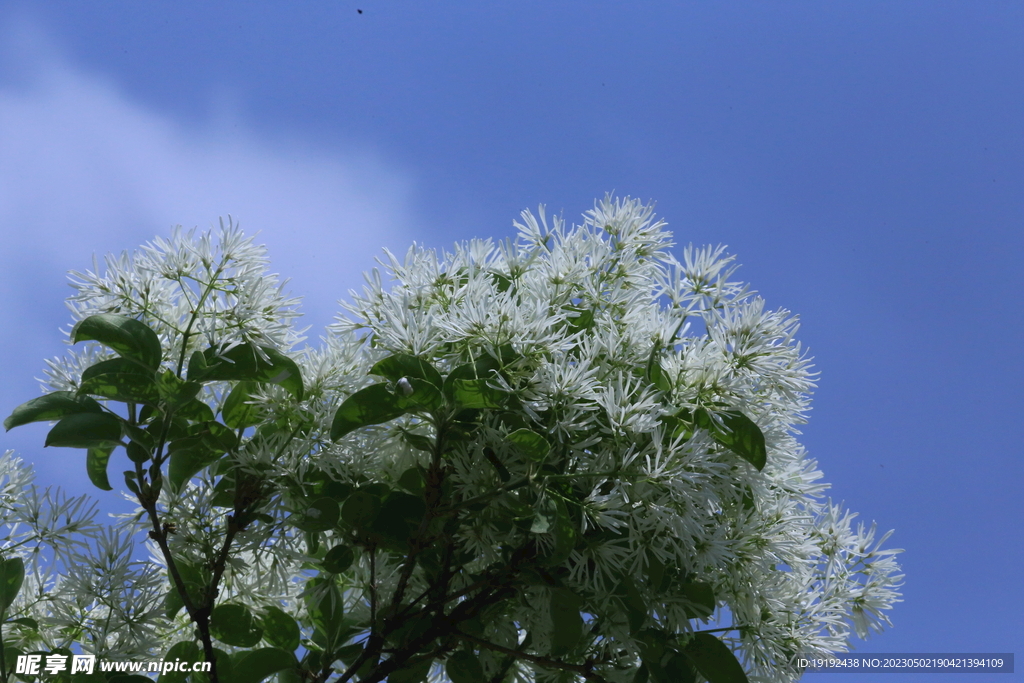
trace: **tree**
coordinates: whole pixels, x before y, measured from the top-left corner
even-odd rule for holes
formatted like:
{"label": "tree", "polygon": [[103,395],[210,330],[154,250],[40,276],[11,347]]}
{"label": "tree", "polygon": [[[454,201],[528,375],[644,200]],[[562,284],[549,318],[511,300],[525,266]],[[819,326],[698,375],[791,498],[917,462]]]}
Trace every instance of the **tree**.
{"label": "tree", "polygon": [[[210,674],[165,672],[160,681],[291,682],[545,681],[674,682],[787,681],[801,675],[797,657],[844,651],[852,634],[881,629],[902,577],[891,550],[837,505],[822,501],[821,475],[796,440],[814,380],[788,311],[771,311],[732,277],[735,268],[721,248],[685,249],[682,263],[670,254],[671,236],[640,201],[604,198],[576,228],[525,212],[514,242],[472,241],[442,255],[413,246],[402,261],[388,252],[389,288],[376,270],[319,347],[297,349],[296,304],[265,271],[266,255],[230,223],[218,237],[178,232],[133,254],[107,258],[105,272],[74,273],[72,351],[48,365],[49,392],[14,409],[4,427],[55,420],[45,445],[83,449],[90,480],[107,491],[112,460],[139,506],[138,513],[99,537],[88,514],[72,532],[99,539],[56,572],[30,567],[32,591],[18,588],[33,543],[9,537],[0,571],[6,681],[20,651],[65,652],[74,647],[107,658],[151,657],[212,662]],[[145,532],[154,559],[136,562],[126,538]],[[12,479],[26,476],[9,456],[2,463]]]}

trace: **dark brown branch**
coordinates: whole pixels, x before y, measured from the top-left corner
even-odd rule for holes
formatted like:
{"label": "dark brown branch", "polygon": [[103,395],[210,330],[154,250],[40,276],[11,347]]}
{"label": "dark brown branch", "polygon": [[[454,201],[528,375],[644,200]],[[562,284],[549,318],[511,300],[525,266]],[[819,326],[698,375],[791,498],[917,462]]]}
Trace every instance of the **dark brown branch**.
{"label": "dark brown branch", "polygon": [[482,648],[487,649],[530,662],[544,668],[570,671],[583,676],[588,680],[597,683],[607,683],[606,679],[595,673],[591,662],[581,665],[573,664],[504,647],[462,632],[456,629],[456,635],[460,638],[477,645]]}
{"label": "dark brown branch", "polygon": [[[216,660],[212,640],[209,631],[209,615],[211,610],[209,604],[198,608],[190,596],[167,542],[168,531],[162,527],[156,507],[156,502],[141,494],[136,497],[147,513],[153,526],[153,530],[149,534],[158,544],[165,561],[175,589],[180,597],[191,620],[196,626],[203,648],[205,660],[211,664],[209,675],[211,683],[218,683],[216,668]],[[141,493],[144,482],[141,464],[136,464]]]}
{"label": "dark brown branch", "polygon": [[369,586],[370,598],[370,609],[371,613],[370,624],[370,628],[371,636],[378,632],[377,617],[377,608],[378,602],[376,582],[376,548],[372,546],[369,550],[370,574],[370,582]]}

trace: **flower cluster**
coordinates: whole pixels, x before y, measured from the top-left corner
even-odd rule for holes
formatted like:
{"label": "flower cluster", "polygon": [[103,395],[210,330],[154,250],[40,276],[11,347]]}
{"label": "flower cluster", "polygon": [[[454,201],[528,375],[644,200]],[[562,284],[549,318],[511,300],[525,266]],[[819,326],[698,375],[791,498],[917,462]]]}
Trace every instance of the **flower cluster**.
{"label": "flower cluster", "polygon": [[[671,568],[691,585],[712,585],[718,613],[700,615],[706,621],[731,615],[733,629],[725,639],[742,651],[754,680],[788,680],[800,676],[793,655],[845,650],[853,625],[860,637],[888,622],[884,614],[898,598],[899,568],[871,531],[851,527],[851,514],[821,500],[821,474],[794,437],[808,409],[814,376],[795,336],[798,321],[785,310],[772,311],[732,276],[736,267],[721,248],[684,249],[682,262],[673,257],[671,236],[640,201],[604,199],[574,228],[524,211],[515,242],[472,241],[442,255],[413,246],[402,260],[388,253],[389,288],[375,271],[334,329],[341,335],[368,331],[372,349],[427,358],[443,371],[482,356],[511,359],[492,378],[493,386],[516,397],[522,423],[549,438],[562,460],[548,481],[561,478],[585,493],[573,518],[577,534],[587,539],[565,559],[565,585],[599,603],[614,602],[623,575],[652,576]],[[494,489],[499,477],[480,454],[491,447],[510,472],[538,480],[545,474],[508,446],[508,435],[521,423],[494,418],[452,458],[456,484],[468,499]],[[331,454],[363,474],[400,472],[418,457],[399,437],[403,430],[423,429],[415,419],[380,433],[364,434],[339,445]],[[516,531],[501,527],[501,515],[481,514],[461,532],[464,546],[478,568],[488,565]],[[648,582],[641,589],[662,629],[684,633],[695,629],[693,597],[662,590]],[[731,430],[729,415],[746,415],[764,436],[768,462],[760,468],[730,452],[714,434]],[[618,644],[636,639],[623,623],[596,626]],[[538,612],[527,599],[509,620],[528,625]],[[688,426],[678,418],[703,410],[708,423]]]}
{"label": "flower cluster", "polygon": [[[160,612],[164,582],[151,564],[132,557],[132,544],[126,530],[100,526],[95,520],[97,506],[86,497],[69,498],[58,490],[36,488],[32,468],[8,451],[0,457],[0,557],[10,589],[12,578],[21,575],[20,589],[3,611],[6,622],[3,645],[17,651],[30,651],[42,647],[53,651],[76,644],[87,652],[105,657],[132,656],[151,652],[161,646]],[[23,572],[12,572],[11,564],[23,566]]]}
{"label": "flower cluster", "polygon": [[[242,233],[237,223],[222,224],[216,243],[211,232],[199,234],[176,227],[170,239],[157,238],[133,254],[107,255],[102,270],[97,262],[86,272],[71,271],[70,282],[76,293],[66,300],[75,322],[99,313],[115,313],[145,320],[164,341],[169,363],[183,364],[188,354],[203,343],[228,345],[249,341],[289,350],[304,338],[291,324],[300,315],[297,309],[299,299],[286,296],[276,275],[266,273],[266,249]],[[97,345],[70,351],[65,357],[48,361],[46,389],[77,389],[82,370],[111,354]]]}

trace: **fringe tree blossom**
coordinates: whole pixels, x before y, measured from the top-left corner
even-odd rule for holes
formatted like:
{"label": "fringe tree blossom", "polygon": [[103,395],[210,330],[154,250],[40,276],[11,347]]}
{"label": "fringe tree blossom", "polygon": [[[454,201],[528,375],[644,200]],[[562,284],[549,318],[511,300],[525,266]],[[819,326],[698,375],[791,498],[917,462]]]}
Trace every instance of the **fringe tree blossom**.
{"label": "fringe tree blossom", "polygon": [[[265,247],[252,244],[235,223],[222,224],[216,245],[211,233],[183,232],[179,225],[168,240],[158,237],[134,254],[106,255],[104,273],[94,259],[93,271],[72,271],[70,281],[76,292],[66,301],[76,322],[99,313],[114,313],[144,320],[159,334],[170,360],[177,360],[179,365],[196,347],[215,343],[230,346],[244,341],[290,349],[304,338],[291,324],[300,315],[297,309],[299,299],[286,296],[276,276],[264,272],[268,261]],[[77,388],[76,378],[100,356],[111,357],[109,351],[95,345],[70,352],[65,358],[49,361],[45,388],[60,390]]]}
{"label": "fringe tree blossom", "polygon": [[[75,352],[48,365],[48,395],[15,409],[6,426],[59,418],[47,442],[86,449],[89,475],[105,489],[107,459],[129,457],[126,485],[140,507],[120,521],[121,534],[93,533],[90,570],[37,580],[68,589],[38,611],[40,629],[75,624],[89,651],[203,658],[215,662],[212,680],[244,680],[379,681],[795,681],[801,675],[797,657],[838,652],[886,625],[902,578],[886,539],[825,498],[821,472],[797,441],[815,379],[790,312],[770,309],[735,277],[736,264],[721,248],[685,248],[677,260],[669,232],[640,201],[605,197],[575,226],[524,211],[515,240],[472,240],[442,254],[415,245],[402,257],[385,252],[386,277],[375,269],[319,347],[296,350],[296,304],[265,271],[266,255],[230,223],[218,237],[182,232],[106,262],[106,270],[74,275]],[[139,575],[124,537],[145,531],[153,556]],[[130,590],[113,578],[138,577]]]}
{"label": "fringe tree blossom", "polygon": [[[9,450],[0,457],[0,551],[5,579],[20,575],[11,571],[20,564],[22,581],[9,602],[5,595],[3,646],[12,649],[6,655],[35,650],[61,651],[75,644],[86,652],[113,659],[155,651],[161,646],[159,614],[165,583],[151,565],[131,558],[131,541],[122,530],[102,527],[95,522],[96,506],[85,497],[69,498],[58,490],[40,491],[34,484],[34,472]],[[8,671],[16,663],[8,657],[4,663]]]}

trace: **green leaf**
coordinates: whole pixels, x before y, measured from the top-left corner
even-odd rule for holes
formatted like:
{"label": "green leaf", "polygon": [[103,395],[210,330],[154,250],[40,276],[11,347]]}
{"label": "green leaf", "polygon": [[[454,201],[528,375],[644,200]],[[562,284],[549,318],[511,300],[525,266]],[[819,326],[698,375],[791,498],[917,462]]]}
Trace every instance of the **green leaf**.
{"label": "green leaf", "polygon": [[472,651],[460,650],[448,657],[445,667],[446,672],[451,683],[479,683],[486,680],[483,668],[478,658]]}
{"label": "green leaf", "polygon": [[732,650],[711,633],[694,633],[691,639],[683,649],[683,653],[693,664],[698,671],[711,683],[748,683],[747,676]]}
{"label": "green leaf", "polygon": [[124,471],[124,478],[126,486],[129,490],[137,496],[142,495],[137,481],[137,474],[133,471]]}
{"label": "green leaf", "polygon": [[5,623],[14,624],[25,627],[34,631],[39,631],[39,623],[34,619],[26,617],[21,617],[23,618],[11,619]]}
{"label": "green leaf", "polygon": [[25,569],[23,560],[19,557],[11,557],[0,561],[0,614],[5,613],[17,596],[24,581]]}
{"label": "green leaf", "polygon": [[138,320],[115,314],[101,314],[91,316],[80,321],[73,328],[71,334],[72,343],[89,340],[94,340],[114,350],[122,357],[132,359],[144,366],[153,369],[158,367],[162,358],[160,339],[152,329]]}
{"label": "green leaf", "polygon": [[[226,652],[218,648],[214,648],[215,664],[218,680],[222,683],[233,683],[233,657]],[[191,679],[192,683],[210,683],[210,677],[208,673],[193,673]]]}
{"label": "green leaf", "polygon": [[522,358],[521,354],[517,352],[512,344],[507,343],[488,351],[489,357],[496,359],[500,370],[514,364]]}
{"label": "green leaf", "polygon": [[647,570],[646,572],[648,585],[654,593],[664,592],[665,588],[666,570],[665,565],[652,550],[648,549],[646,555],[648,562]]}
{"label": "green leaf", "polygon": [[399,552],[407,552],[409,545],[409,540],[414,534],[426,512],[426,508],[423,498],[400,491],[392,491],[383,501],[380,510],[373,520],[369,527],[371,532],[380,536],[384,547]]}
{"label": "green leaf", "polygon": [[225,424],[232,429],[242,429],[260,424],[260,408],[252,403],[252,394],[258,389],[258,382],[241,381],[235,386],[226,399],[221,412]]}
{"label": "green leaf", "polygon": [[555,588],[551,590],[550,605],[550,612],[553,626],[552,637],[553,654],[558,655],[572,649],[578,642],[582,636],[584,623],[580,611],[582,600],[568,589],[562,588]]}
{"label": "green leaf", "polygon": [[288,652],[294,652],[300,645],[301,635],[299,625],[292,616],[275,606],[269,606],[263,616],[264,639],[272,645]]}
{"label": "green leaf", "polygon": [[393,490],[388,484],[381,482],[376,482],[374,483],[365,484],[359,487],[359,490],[372,494],[382,499],[388,495]]}
{"label": "green leaf", "polygon": [[673,652],[667,659],[661,669],[661,676],[660,680],[666,683],[696,683],[696,673],[693,666],[688,658],[684,654],[677,652]]}
{"label": "green leaf", "polygon": [[354,662],[361,654],[364,648],[363,643],[354,643],[337,649],[336,651],[338,659],[348,664]]}
{"label": "green leaf", "polygon": [[621,600],[626,609],[631,634],[636,634],[643,628],[648,616],[648,607],[643,595],[631,578],[627,577],[620,584],[618,592],[621,596]]}
{"label": "green leaf", "polygon": [[649,668],[653,669],[652,664],[660,663],[664,659],[669,638],[665,632],[659,629],[651,628],[645,628],[635,635],[640,647],[642,658]]}
{"label": "green leaf", "polygon": [[[396,670],[389,674],[387,679],[388,683],[423,683],[427,680],[433,660],[431,659],[425,659],[423,660]],[[486,680],[481,677],[481,681]]]}
{"label": "green leaf", "polygon": [[376,384],[364,388],[348,397],[338,409],[333,420],[330,435],[332,440],[337,440],[356,429],[390,421],[406,413],[406,408],[398,398],[388,390],[385,384]]}
{"label": "green leaf", "polygon": [[534,519],[530,529],[531,533],[548,533],[554,536],[554,546],[548,555],[542,558],[542,565],[553,566],[563,563],[569,556],[575,546],[576,536],[575,528],[569,515],[567,507],[562,498],[556,495],[546,494],[534,508]]}
{"label": "green leaf", "polygon": [[501,273],[495,271],[491,271],[490,274],[498,292],[506,292],[513,284],[512,280],[507,276]]}
{"label": "green leaf", "polygon": [[326,571],[336,574],[342,573],[348,569],[354,562],[355,556],[351,548],[345,545],[338,545],[329,550],[321,562],[322,566]]}
{"label": "green leaf", "polygon": [[557,523],[558,507],[554,497],[545,495],[538,502],[533,511],[534,513],[533,521],[530,528],[530,532],[539,534],[551,532]]}
{"label": "green leaf", "polygon": [[507,393],[489,386],[486,379],[474,379],[468,380],[456,379],[453,384],[452,396],[459,409],[502,408],[509,397]]}
{"label": "green leaf", "polygon": [[485,638],[485,629],[484,624],[479,614],[478,614],[460,623],[460,630],[469,635],[479,638]]}
{"label": "green leaf", "polygon": [[346,482],[341,482],[332,480],[328,480],[324,484],[321,491],[323,496],[333,499],[340,504],[353,492],[353,486]]}
{"label": "green leaf", "polygon": [[238,445],[238,438],[234,431],[226,426],[215,421],[193,424],[188,429],[189,436],[197,436],[201,438],[203,444],[210,449],[220,453],[234,450]]}
{"label": "green leaf", "polygon": [[490,355],[483,355],[472,362],[455,367],[445,379],[442,389],[447,398],[452,399],[454,388],[454,383],[459,380],[491,379],[494,372],[499,372],[503,364],[498,359]]}
{"label": "green leaf", "polygon": [[211,612],[209,625],[211,635],[218,640],[228,645],[239,647],[254,647],[262,638],[263,630],[248,608],[240,604],[227,603],[216,606]]}
{"label": "green leaf", "polygon": [[419,467],[413,467],[404,471],[397,481],[398,485],[413,494],[422,494],[425,487],[425,481],[423,473]]}
{"label": "green leaf", "polygon": [[[190,640],[186,641],[181,641],[171,646],[163,657],[163,661],[173,662],[178,660],[191,663],[203,661],[203,656],[199,646],[193,641]],[[156,683],[184,683],[189,675],[189,671],[167,671],[160,674]]]}
{"label": "green leaf", "polygon": [[18,648],[4,645],[3,650],[7,672],[8,680],[14,680],[13,675],[16,668],[17,658],[25,653]]}
{"label": "green leaf", "polygon": [[90,480],[94,485],[102,490],[109,491],[113,489],[109,482],[107,472],[107,467],[110,456],[116,446],[110,445],[108,446],[93,447],[88,449],[86,462],[88,475]]}
{"label": "green leaf", "polygon": [[431,384],[438,390],[443,386],[443,380],[439,372],[427,361],[418,357],[406,354],[395,354],[379,361],[369,370],[370,374],[382,376],[393,382],[397,382],[403,378],[413,378],[422,380]]}
{"label": "green leaf", "polygon": [[[416,614],[410,616],[402,620],[400,624],[392,631],[388,638],[389,643],[399,649],[424,635],[434,624],[434,615],[421,611]],[[464,626],[466,622],[462,622]]]}
{"label": "green leaf", "polygon": [[164,616],[168,619],[173,619],[184,606],[184,602],[177,590],[172,587],[165,595],[163,603]]}
{"label": "green leaf", "polygon": [[[688,440],[693,436],[693,427],[692,422],[689,418],[681,420],[679,416],[667,415],[662,418],[662,422],[664,429],[664,437],[667,444],[677,439]],[[687,411],[683,412],[688,415]]]}
{"label": "green leaf", "polygon": [[151,431],[134,425],[127,421],[121,421],[123,434],[142,449],[149,452],[155,448],[156,442]]}
{"label": "green leaf", "polygon": [[15,427],[34,422],[56,420],[73,414],[86,413],[103,413],[102,406],[95,400],[87,396],[78,396],[74,392],[64,391],[59,391],[32,399],[15,408],[11,415],[4,420],[4,426],[7,431]]}
{"label": "green leaf", "polygon": [[650,366],[649,377],[650,381],[661,391],[667,392],[671,391],[673,385],[670,379],[656,358]]}
{"label": "green leaf", "polygon": [[489,447],[485,447],[481,450],[484,456],[496,471],[500,479],[503,483],[509,481],[512,475],[497,456],[493,449]]}
{"label": "green leaf", "polygon": [[69,415],[60,420],[48,433],[44,445],[48,446],[82,448],[106,447],[119,442],[122,435],[121,422],[116,416],[106,413],[87,412]]}
{"label": "green leaf", "polygon": [[366,491],[359,490],[351,494],[345,502],[341,509],[341,518],[348,524],[354,527],[363,527],[373,522],[381,508],[381,498]]}
{"label": "green leaf", "polygon": [[753,491],[750,486],[744,486],[742,499],[741,500],[741,505],[744,510],[751,511],[756,509],[756,504]]}
{"label": "green leaf", "polygon": [[538,433],[528,429],[519,429],[507,435],[507,439],[513,443],[520,451],[530,459],[537,462],[542,462],[547,456],[550,450],[550,445],[546,438]]}
{"label": "green leaf", "polygon": [[233,472],[229,472],[221,477],[214,487],[214,494],[210,501],[213,506],[234,508],[235,499],[236,480]]}
{"label": "green leaf", "polygon": [[149,461],[151,456],[151,452],[135,441],[130,441],[126,448],[126,452],[129,458],[132,462],[143,464]]}
{"label": "green leaf", "polygon": [[344,614],[343,597],[333,579],[311,579],[307,584],[306,593],[307,608],[312,625],[322,632],[326,638],[327,644],[333,647],[345,642],[340,640],[346,625]]}
{"label": "green leaf", "polygon": [[[175,563],[186,589],[194,605],[205,590],[207,583],[202,571],[197,567],[181,560],[177,559]],[[178,612],[184,607],[184,603],[173,582],[169,576],[170,590],[166,595],[164,601],[164,614],[169,619],[173,619]]]}
{"label": "green leaf", "polygon": [[337,501],[328,497],[320,497],[312,502],[305,510],[298,514],[292,515],[289,519],[294,526],[302,531],[315,532],[327,531],[337,524],[339,516],[339,507]]}
{"label": "green leaf", "polygon": [[189,379],[202,382],[213,381],[252,381],[279,384],[298,400],[303,400],[303,386],[300,371],[296,362],[273,347],[243,343],[226,350],[216,347],[211,347],[202,352],[206,366],[200,369],[193,375],[191,365]]}
{"label": "green leaf", "polygon": [[594,311],[589,308],[585,308],[574,306],[568,306],[563,309],[570,314],[567,318],[567,323],[574,333],[592,328],[594,323]]}
{"label": "green leaf", "polygon": [[434,440],[425,436],[402,429],[401,434],[402,438],[410,445],[416,449],[430,453],[434,451],[435,445]]}
{"label": "green leaf", "polygon": [[89,394],[123,402],[128,402],[148,404],[157,404],[160,400],[160,395],[156,384],[152,376],[133,372],[110,372],[96,375],[88,378],[84,377],[79,386],[79,392],[83,394]]}
{"label": "green leaf", "polygon": [[215,416],[211,408],[203,401],[197,398],[195,398],[176,407],[174,411],[174,416],[195,422],[207,422],[214,421]]}
{"label": "green leaf", "polygon": [[193,436],[174,441],[170,446],[170,457],[168,469],[168,479],[173,492],[179,492],[192,477],[216,461],[223,455],[223,451],[211,449],[201,437]]}
{"label": "green leaf", "polygon": [[394,391],[400,407],[404,407],[408,411],[413,411],[417,409],[424,411],[437,411],[444,403],[441,392],[433,384],[418,378],[402,378],[396,382]]}
{"label": "green leaf", "polygon": [[724,428],[712,419],[705,409],[701,408],[695,412],[694,417],[697,426],[708,431],[716,441],[749,462],[760,471],[764,468],[767,458],[765,439],[762,431],[750,418],[738,411],[725,411],[720,414],[724,424]]}
{"label": "green leaf", "polygon": [[691,618],[707,618],[713,613],[717,605],[717,600],[711,585],[703,582],[686,582],[678,586],[689,604],[686,608],[687,615]]}
{"label": "green leaf", "polygon": [[191,354],[188,365],[187,374],[189,378],[195,379],[200,376],[202,372],[206,370],[207,366],[206,361],[206,357],[202,351],[196,350]]}
{"label": "green leaf", "polygon": [[86,381],[105,374],[133,374],[145,377],[154,377],[154,371],[135,362],[130,359],[117,357],[100,361],[86,368],[82,371],[81,380]]}
{"label": "green leaf", "polygon": [[185,381],[169,370],[156,374],[156,383],[159,394],[162,400],[175,409],[189,402],[194,399],[202,387],[201,383]]}
{"label": "green leaf", "polygon": [[262,648],[246,652],[236,652],[232,657],[232,674],[229,683],[259,683],[276,673],[296,666],[297,662],[293,654],[277,648]]}

